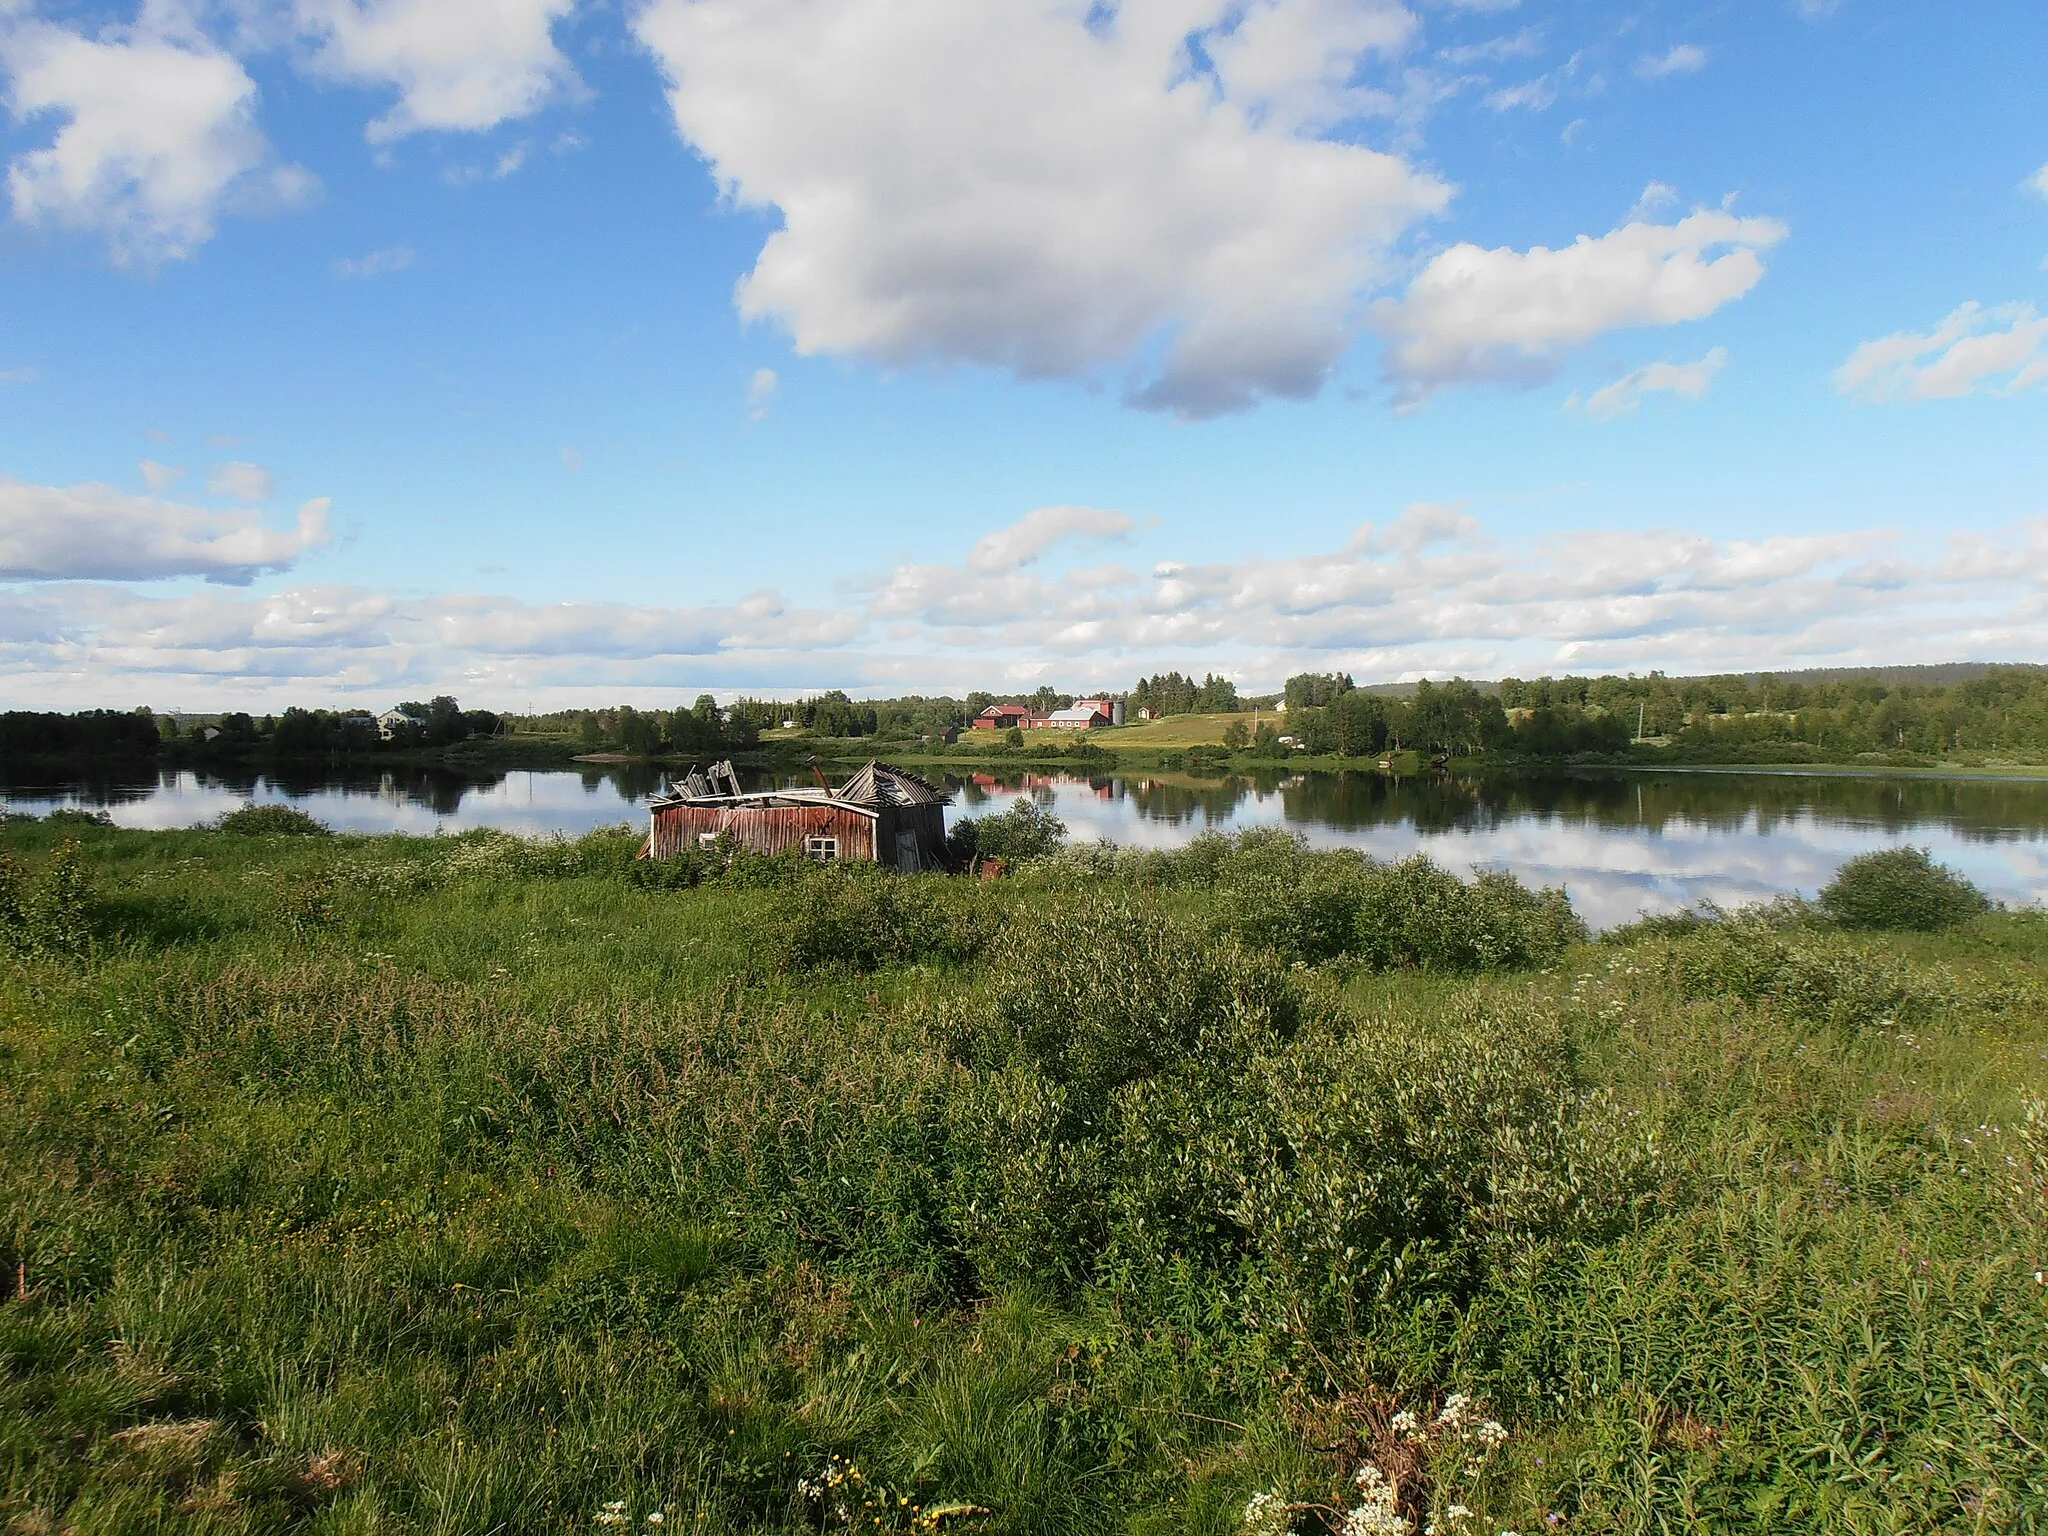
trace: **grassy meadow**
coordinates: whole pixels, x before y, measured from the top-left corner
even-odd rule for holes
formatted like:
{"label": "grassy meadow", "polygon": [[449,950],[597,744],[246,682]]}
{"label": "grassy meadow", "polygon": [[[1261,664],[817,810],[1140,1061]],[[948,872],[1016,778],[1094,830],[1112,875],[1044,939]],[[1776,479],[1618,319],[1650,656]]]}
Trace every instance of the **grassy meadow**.
{"label": "grassy meadow", "polygon": [[9,1533],[682,1531],[1051,1533],[2034,1532],[2048,1521],[2048,995],[2048,919],[1879,883],[1825,907],[1660,920],[1593,941],[1558,896],[1251,837],[1162,854],[1072,847],[994,884],[747,859],[639,865],[627,830],[565,842],[128,832],[55,820],[0,826],[0,1519]]}

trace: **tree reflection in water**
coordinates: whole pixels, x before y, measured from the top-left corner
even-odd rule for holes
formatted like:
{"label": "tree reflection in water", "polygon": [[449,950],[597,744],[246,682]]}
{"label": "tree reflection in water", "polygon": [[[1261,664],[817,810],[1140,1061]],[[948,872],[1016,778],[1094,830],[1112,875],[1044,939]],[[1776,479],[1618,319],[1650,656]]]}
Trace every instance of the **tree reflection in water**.
{"label": "tree reflection in water", "polygon": [[959,803],[976,809],[1023,789],[1042,799],[1129,801],[1131,819],[1225,827],[1247,803],[1279,795],[1285,823],[1340,830],[1404,824],[1424,833],[1491,831],[1510,821],[1557,820],[1601,828],[1660,832],[1676,828],[1765,833],[1812,820],[1897,833],[1935,824],[1972,840],[2003,841],[2048,832],[2048,781],[1714,773],[1591,773],[1487,778],[1457,775],[1397,777],[1373,772],[1263,772],[1210,779],[1140,775],[1084,778],[1036,774],[981,774],[947,779]]}

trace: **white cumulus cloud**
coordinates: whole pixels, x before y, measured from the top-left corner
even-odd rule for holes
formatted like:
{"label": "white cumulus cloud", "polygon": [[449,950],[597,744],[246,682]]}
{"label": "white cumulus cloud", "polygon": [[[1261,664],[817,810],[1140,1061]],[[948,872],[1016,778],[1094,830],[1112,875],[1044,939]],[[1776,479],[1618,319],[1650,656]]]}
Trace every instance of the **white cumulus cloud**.
{"label": "white cumulus cloud", "polygon": [[6,106],[19,120],[61,119],[51,144],[16,155],[8,166],[8,192],[17,220],[103,233],[117,262],[147,264],[186,256],[212,236],[223,207],[286,204],[306,197],[315,184],[304,169],[279,164],[255,120],[256,86],[238,61],[212,45],[167,7],[146,4],[138,23],[90,38],[45,21],[0,19],[0,70],[6,74]]}
{"label": "white cumulus cloud", "polygon": [[298,0],[297,20],[318,43],[311,62],[315,72],[340,82],[397,90],[398,101],[368,127],[370,141],[381,144],[421,130],[480,131],[532,113],[577,81],[573,68],[554,42],[553,27],[574,8],[574,0]]}
{"label": "white cumulus cloud", "polygon": [[2044,198],[2048,200],[2048,162],[2044,164],[2029,180],[2027,185]]}
{"label": "white cumulus cloud", "polygon": [[[110,554],[126,544],[127,575],[192,574],[219,557],[207,540],[253,529],[255,516],[170,508],[97,488],[12,488],[0,494],[0,576],[34,583],[0,592],[0,672],[12,697],[132,703],[173,683],[189,696],[287,703],[454,690],[485,704],[519,698],[528,688],[573,702],[630,695],[671,699],[688,684],[770,692],[832,686],[961,691],[1003,680],[1128,677],[1168,667],[1218,671],[1263,689],[1298,671],[1339,668],[1370,679],[1657,667],[1675,672],[1897,661],[1916,655],[2028,656],[2048,648],[2048,518],[1911,543],[1881,528],[1736,539],[1681,528],[1568,530],[1541,537],[1502,537],[1457,506],[1420,504],[1325,548],[1270,549],[1241,559],[1160,559],[1144,570],[1070,563],[1048,572],[1024,563],[1034,552],[1050,565],[1061,537],[1112,535],[1119,513],[1029,518],[992,534],[956,565],[902,565],[829,605],[807,609],[769,590],[699,606],[530,602],[478,593],[407,594],[311,585],[247,594],[146,595],[105,581],[32,579],[120,574]],[[66,501],[73,532],[54,553],[34,549],[51,523],[52,498]],[[116,503],[105,527],[87,527],[71,504],[101,497]],[[290,559],[292,535],[271,534],[276,559]],[[178,549],[159,548],[176,522]]]}
{"label": "white cumulus cloud", "polygon": [[[1132,369],[1134,402],[1197,417],[1316,392],[1350,341],[1357,300],[1383,274],[1389,243],[1448,200],[1448,188],[1395,156],[1320,133],[1330,117],[1377,109],[1379,98],[1353,84],[1361,68],[1405,44],[1414,22],[1395,0],[1133,0],[1109,12],[1062,0],[976,5],[947,0],[652,0],[634,25],[666,73],[675,124],[738,204],[779,209],[782,221],[737,291],[742,315],[781,322],[803,354],[849,354],[887,365],[968,363],[1036,379]],[[1211,69],[1197,69],[1192,33]]]}
{"label": "white cumulus cloud", "polygon": [[1786,226],[1772,219],[1702,209],[1670,225],[1634,221],[1597,239],[1583,235],[1570,247],[1524,251],[1459,244],[1437,255],[1410,284],[1403,298],[1376,304],[1373,320],[1389,341],[1384,367],[1411,401],[1447,383],[1477,380],[1532,381],[1552,374],[1564,352],[1614,329],[1673,324],[1703,318],[1751,290],[1764,274],[1762,253],[1786,237]]}
{"label": "white cumulus cloud", "polygon": [[1987,308],[1974,301],[1961,305],[1928,333],[1900,332],[1859,345],[1833,376],[1838,392],[1870,404],[1957,398],[1980,393],[2013,394],[2048,382],[2048,317],[2039,316],[2032,305],[2023,303]]}
{"label": "white cumulus cloud", "polygon": [[1071,540],[1102,542],[1127,536],[1137,528],[1136,521],[1124,513],[1081,506],[1061,505],[1035,509],[1015,523],[984,536],[974,546],[967,559],[968,569],[985,575],[1011,571],[1035,561],[1055,545]]}
{"label": "white cumulus cloud", "polygon": [[[1635,412],[1649,393],[1671,393],[1686,399],[1700,399],[1727,362],[1726,348],[1716,346],[1700,359],[1688,363],[1656,362],[1640,368],[1590,394],[1583,403],[1584,412],[1598,420],[1609,420]],[[1579,403],[1575,393],[1570,403]]]}
{"label": "white cumulus cloud", "polygon": [[[1210,667],[1270,687],[1295,671],[1340,668],[1375,677],[1543,671],[1593,665],[1687,669],[1899,660],[1899,635],[1946,654],[2020,654],[2048,637],[2048,518],[1991,535],[1968,533],[1932,551],[1905,552],[1885,529],[1730,540],[1683,529],[1580,529],[1534,539],[1501,539],[1456,506],[1416,504],[1385,525],[1362,525],[1338,550],[1269,554],[1232,562],[1159,561],[1146,573],[1110,568],[1045,577],[1017,570],[997,579],[964,565],[899,566],[871,589],[868,612],[906,652],[924,651],[923,686],[941,669],[951,678],[1036,675],[1087,665],[1088,673]],[[902,658],[889,675],[916,685],[920,669]]]}
{"label": "white cumulus cloud", "polygon": [[0,477],[0,581],[52,581],[69,579],[144,580],[196,575],[215,582],[242,585],[265,572],[284,570],[309,551],[326,545],[329,502],[324,497],[304,504],[292,529],[266,528],[255,511],[203,509],[129,495],[106,485],[42,486]]}
{"label": "white cumulus cloud", "polygon": [[262,467],[245,461],[230,461],[213,466],[208,477],[208,491],[215,495],[226,496],[246,503],[257,504],[269,501],[275,493],[275,481],[271,473]]}

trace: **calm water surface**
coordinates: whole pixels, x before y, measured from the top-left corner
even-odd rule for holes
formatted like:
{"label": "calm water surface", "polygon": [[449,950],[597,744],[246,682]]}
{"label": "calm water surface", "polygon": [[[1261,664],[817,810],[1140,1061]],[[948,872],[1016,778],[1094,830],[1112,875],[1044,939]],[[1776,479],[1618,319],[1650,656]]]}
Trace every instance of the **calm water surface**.
{"label": "calm water surface", "polygon": [[[1013,774],[951,777],[949,817],[997,812],[1022,793],[1053,807],[1077,837],[1150,847],[1174,847],[1205,831],[1284,826],[1321,846],[1353,846],[1383,858],[1423,851],[1447,867],[1501,866],[1536,884],[1565,884],[1586,920],[1599,927],[1706,899],[1729,905],[1818,890],[1845,858],[1902,842],[1925,845],[2002,901],[2032,904],[2048,894],[2048,782],[1731,774],[1621,774],[1576,778],[1388,780],[1373,774],[1271,774],[1209,781],[1117,775],[1093,779]],[[347,776],[223,778],[189,772],[51,785],[0,784],[0,803],[33,813],[64,805],[105,809],[124,827],[173,828],[195,825],[249,800],[292,802],[340,831],[424,833],[491,828],[527,835],[568,834],[642,817],[644,801],[666,782],[659,769],[591,764],[576,771],[510,772],[479,777],[422,770]]]}

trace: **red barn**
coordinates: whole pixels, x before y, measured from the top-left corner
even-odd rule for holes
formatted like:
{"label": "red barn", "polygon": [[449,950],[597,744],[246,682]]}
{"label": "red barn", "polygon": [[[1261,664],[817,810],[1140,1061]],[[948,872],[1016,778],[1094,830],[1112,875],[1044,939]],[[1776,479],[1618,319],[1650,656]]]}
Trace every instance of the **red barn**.
{"label": "red barn", "polygon": [[650,805],[650,832],[642,857],[671,858],[687,847],[707,847],[724,838],[768,856],[798,851],[819,862],[860,859],[909,872],[948,868],[943,817],[944,793],[913,773],[872,762],[836,789],[804,788],[743,792],[729,763],[715,765],[708,776],[695,772]]}
{"label": "red barn", "polygon": [[995,704],[988,707],[972,720],[971,725],[974,729],[994,730],[1025,727],[1033,723],[1033,716],[1029,707],[1019,704]]}

